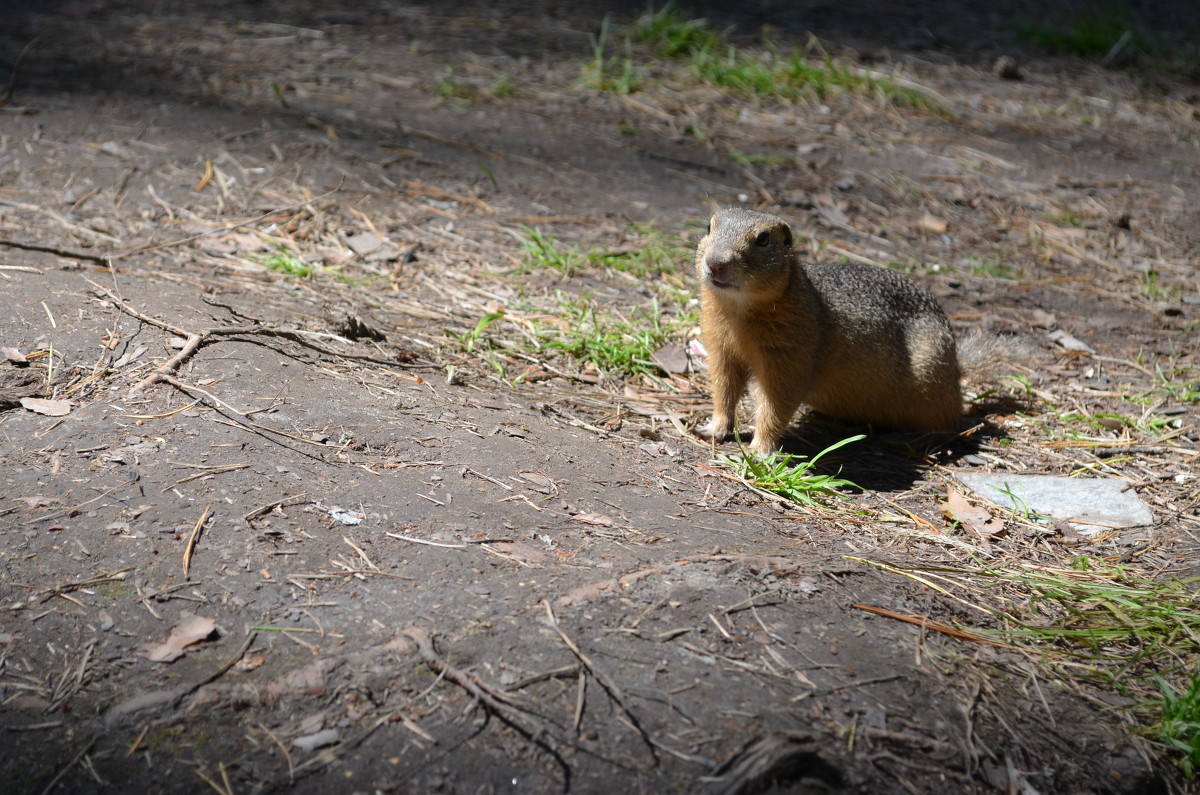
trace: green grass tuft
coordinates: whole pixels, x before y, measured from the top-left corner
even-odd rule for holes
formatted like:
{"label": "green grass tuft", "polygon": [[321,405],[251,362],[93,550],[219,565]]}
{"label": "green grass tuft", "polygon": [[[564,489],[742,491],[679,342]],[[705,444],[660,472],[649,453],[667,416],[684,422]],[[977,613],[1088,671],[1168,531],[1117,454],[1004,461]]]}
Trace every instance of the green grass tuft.
{"label": "green grass tuft", "polygon": [[699,51],[717,48],[721,44],[722,34],[710,25],[706,19],[689,17],[685,12],[679,10],[670,2],[658,10],[650,9],[638,19],[633,28],[633,35],[636,40],[651,46],[660,57],[672,58],[689,55]]}
{"label": "green grass tuft", "polygon": [[304,261],[281,246],[277,246],[278,253],[264,258],[260,260],[268,269],[286,274],[286,275],[304,279],[311,277],[318,267]]}
{"label": "green grass tuft", "polygon": [[651,50],[656,59],[685,63],[693,79],[740,95],[761,99],[816,99],[824,101],[844,92],[876,96],[883,102],[903,105],[941,115],[950,115],[935,100],[920,91],[899,85],[888,77],[868,74],[842,65],[826,54],[814,57],[811,47],[784,53],[768,44],[761,48],[739,47],[728,41],[728,31],[719,30],[702,18],[692,18],[669,3],[658,10],[651,8],[626,31],[621,54],[608,55],[609,26],[606,18],[594,42],[592,60],[584,66],[585,84],[595,89],[621,94],[633,93],[644,85],[647,79],[634,60],[632,45],[636,43]]}
{"label": "green grass tuft", "polygon": [[589,296],[569,296],[561,291],[558,295],[559,309],[557,322],[535,325],[534,335],[544,349],[561,351],[582,362],[592,364],[603,373],[631,376],[643,373],[655,375],[660,371],[652,357],[673,334],[695,323],[695,315],[670,318],[663,313],[656,301],[647,306],[636,307],[627,315],[599,311],[596,302]]}
{"label": "green grass tuft", "polygon": [[1121,686],[1127,677],[1147,674],[1143,666],[1163,658],[1185,659],[1200,652],[1200,595],[1196,590],[1197,579],[1155,581],[1133,574],[1127,567],[1111,566],[1082,555],[1074,560],[1071,572],[1061,571],[984,569],[983,576],[1010,587],[1016,586],[1028,596],[1020,610],[1005,614],[1018,627],[1002,631],[1008,638],[1028,640],[1062,654],[1091,664],[1085,671]]}
{"label": "green grass tuft", "polygon": [[583,73],[584,84],[594,90],[626,95],[634,92],[644,83],[644,78],[634,62],[631,42],[627,37],[624,41],[623,54],[611,56],[607,55],[607,43],[609,35],[609,20],[607,16],[603,19],[599,35],[593,39],[593,58],[584,66]]}
{"label": "green grass tuft", "polygon": [[521,272],[527,273],[537,269],[547,268],[559,271],[566,277],[572,276],[579,269],[587,265],[587,257],[575,247],[564,248],[559,246],[555,236],[543,233],[540,229],[521,226],[520,229],[526,238],[521,242],[523,255],[523,265]]}
{"label": "green grass tuft", "polygon": [[820,474],[814,471],[817,462],[825,455],[846,445],[867,438],[860,434],[840,441],[830,446],[811,458],[781,453],[760,457],[749,454],[744,450],[741,457],[721,456],[720,462],[733,468],[741,478],[755,488],[775,494],[802,506],[813,507],[826,504],[835,499],[849,499],[836,489],[858,487],[850,481],[836,476]]}
{"label": "green grass tuft", "polygon": [[1089,9],[1082,12],[1066,25],[1056,25],[1044,22],[1025,22],[1017,24],[1016,31],[1019,38],[1033,45],[1052,52],[1063,53],[1082,58],[1107,57],[1124,40],[1121,49],[1135,50],[1147,54],[1156,54],[1161,48],[1154,41],[1137,31],[1126,15],[1115,10],[1099,11]]}
{"label": "green grass tuft", "polygon": [[1162,693],[1161,700],[1151,702],[1147,705],[1159,709],[1160,716],[1152,731],[1153,736],[1169,748],[1186,778],[1193,779],[1200,770],[1200,677],[1190,676],[1190,684],[1179,693],[1159,675],[1152,677]]}

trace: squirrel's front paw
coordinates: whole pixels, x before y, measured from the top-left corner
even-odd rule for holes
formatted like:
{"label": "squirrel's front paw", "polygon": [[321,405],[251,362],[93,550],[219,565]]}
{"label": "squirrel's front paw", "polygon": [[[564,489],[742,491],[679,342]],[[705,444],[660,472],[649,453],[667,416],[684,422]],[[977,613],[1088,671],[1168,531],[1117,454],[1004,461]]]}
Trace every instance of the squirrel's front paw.
{"label": "squirrel's front paw", "polygon": [[717,442],[723,442],[732,438],[732,427],[725,424],[718,424],[715,419],[703,425],[694,428],[692,432],[701,438]]}

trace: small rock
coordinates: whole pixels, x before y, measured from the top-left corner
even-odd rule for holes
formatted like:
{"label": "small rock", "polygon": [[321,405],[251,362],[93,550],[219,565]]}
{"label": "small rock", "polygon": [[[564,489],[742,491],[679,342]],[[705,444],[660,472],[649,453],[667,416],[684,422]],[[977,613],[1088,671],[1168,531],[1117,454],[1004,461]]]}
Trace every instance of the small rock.
{"label": "small rock", "polygon": [[687,352],[684,346],[675,344],[667,344],[656,351],[652,354],[652,358],[667,374],[681,374],[689,371],[689,360]]}
{"label": "small rock", "polygon": [[1075,478],[1060,476],[960,472],[955,474],[960,482],[984,498],[1015,511],[1071,521],[1078,532],[1084,535],[1095,534],[1111,527],[1140,527],[1152,524],[1154,518],[1151,509],[1131,490],[1125,490],[1127,484],[1120,480],[1096,478]]}
{"label": "small rock", "polygon": [[921,228],[926,231],[939,235],[945,234],[949,226],[945,220],[926,211],[922,216],[919,222]]}
{"label": "small rock", "polygon": [[1048,334],[1048,338],[1067,351],[1081,352],[1094,355],[1095,351],[1091,346],[1069,334],[1061,328]]}
{"label": "small rock", "polygon": [[993,63],[992,72],[997,76],[1003,79],[1009,80],[1018,81],[1023,79],[1023,74],[1015,58],[1009,55],[1002,55]]}
{"label": "small rock", "polygon": [[331,745],[338,742],[339,738],[339,734],[337,730],[333,729],[326,729],[307,736],[299,737],[293,740],[293,745],[306,752]]}

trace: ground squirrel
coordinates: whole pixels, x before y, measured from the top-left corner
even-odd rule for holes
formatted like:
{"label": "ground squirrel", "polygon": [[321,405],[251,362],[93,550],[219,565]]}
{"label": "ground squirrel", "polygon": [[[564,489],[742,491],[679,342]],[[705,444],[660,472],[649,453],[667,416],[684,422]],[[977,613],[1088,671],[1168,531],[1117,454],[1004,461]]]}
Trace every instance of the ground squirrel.
{"label": "ground squirrel", "polygon": [[[734,432],[735,408],[752,380],[755,403],[753,452],[763,455],[775,450],[801,403],[835,419],[890,428],[932,431],[955,430],[962,411],[960,356],[949,323],[932,294],[904,275],[879,267],[855,263],[803,264],[794,252],[791,228],[780,217],[733,207],[715,212],[696,252],[696,267],[701,286],[701,324],[714,398],[713,420],[696,432],[705,438],[726,439]],[[982,356],[988,343],[972,339],[970,347]]]}

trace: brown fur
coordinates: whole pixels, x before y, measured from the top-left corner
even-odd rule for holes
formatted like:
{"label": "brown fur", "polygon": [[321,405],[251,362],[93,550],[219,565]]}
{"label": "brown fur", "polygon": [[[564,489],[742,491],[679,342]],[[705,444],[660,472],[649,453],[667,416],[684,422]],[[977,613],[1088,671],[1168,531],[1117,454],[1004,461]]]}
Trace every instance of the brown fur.
{"label": "brown fur", "polygon": [[899,273],[861,264],[810,264],[800,262],[792,248],[792,233],[786,222],[776,216],[735,208],[718,211],[697,250],[696,266],[701,285],[701,326],[708,353],[714,405],[712,422],[698,433],[709,438],[727,438],[734,429],[735,409],[747,387],[752,384],[756,408],[753,451],[762,455],[775,449],[801,404],[840,420],[893,428],[932,431],[955,429],[961,414],[960,372],[953,335],[944,314],[929,291]]}

